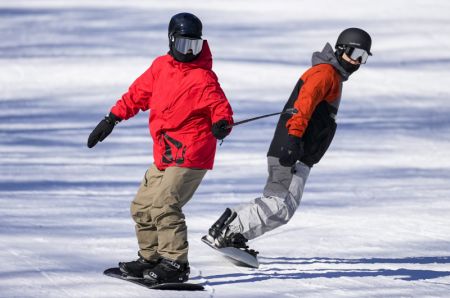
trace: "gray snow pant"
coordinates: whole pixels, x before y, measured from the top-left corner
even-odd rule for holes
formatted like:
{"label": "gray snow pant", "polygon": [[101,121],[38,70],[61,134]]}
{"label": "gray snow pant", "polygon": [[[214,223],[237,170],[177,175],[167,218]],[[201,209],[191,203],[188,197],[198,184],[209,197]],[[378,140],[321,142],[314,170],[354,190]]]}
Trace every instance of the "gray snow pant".
{"label": "gray snow pant", "polygon": [[234,209],[238,216],[230,223],[229,232],[238,232],[250,240],[262,235],[267,232],[287,223],[293,216],[300,203],[306,181],[310,172],[310,168],[299,161],[295,166],[295,173],[292,173],[291,167],[285,167],[280,165],[279,158],[268,156],[268,168],[269,176],[264,191],[263,196],[255,199],[249,203],[241,205]]}

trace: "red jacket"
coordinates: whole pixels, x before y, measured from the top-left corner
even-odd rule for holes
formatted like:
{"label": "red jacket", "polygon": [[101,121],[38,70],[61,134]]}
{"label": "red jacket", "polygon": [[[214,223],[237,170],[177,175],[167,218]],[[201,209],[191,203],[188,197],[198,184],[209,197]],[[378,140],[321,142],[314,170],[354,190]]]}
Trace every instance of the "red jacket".
{"label": "red jacket", "polygon": [[161,170],[171,166],[204,169],[212,169],[213,165],[217,141],[211,133],[211,124],[223,119],[233,123],[232,110],[225,95],[218,82],[218,78],[212,70],[212,56],[207,41],[204,41],[202,52],[197,59],[189,63],[183,63],[175,60],[169,54],[156,58],[150,68],[139,77],[111,110],[113,114],[125,120],[137,114],[140,110],[145,111],[150,109],[149,124],[150,131],[153,141],[154,164]]}
{"label": "red jacket", "polygon": [[312,67],[304,73],[300,79],[302,80],[303,84],[299,93],[297,99],[294,103],[294,107],[298,110],[298,113],[292,116],[287,122],[288,133],[295,136],[302,137],[314,112],[317,105],[323,100],[324,100],[331,104],[340,98],[342,80],[338,71],[330,64],[324,64],[319,64]]}

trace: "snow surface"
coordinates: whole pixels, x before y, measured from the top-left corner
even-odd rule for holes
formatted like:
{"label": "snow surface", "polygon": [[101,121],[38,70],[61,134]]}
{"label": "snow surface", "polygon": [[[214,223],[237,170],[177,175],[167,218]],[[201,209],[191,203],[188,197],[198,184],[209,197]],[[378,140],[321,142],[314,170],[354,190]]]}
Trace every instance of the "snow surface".
{"label": "snow surface", "polygon": [[[174,1],[0,0],[0,297],[450,297],[450,79],[450,2],[417,0],[365,1],[340,0],[306,1]],[[223,259],[199,240],[226,207],[246,202],[259,195],[266,179],[265,155],[277,121],[274,117],[236,127],[218,150],[216,163],[185,210],[189,228],[192,281],[204,283],[207,291],[190,293],[152,291],[101,275],[104,270],[120,261],[136,259],[137,246],[129,213],[129,204],[147,167],[152,163],[152,151],[145,112],[118,126],[107,140],[92,149],[85,147],[88,134],[134,79],[146,69],[155,57],[167,51],[166,29],[169,18],[180,11],[190,11],[200,16],[215,59],[214,68],[234,109],[236,120],[281,110],[298,78],[309,66],[311,53],[322,48],[326,42],[334,43],[339,31],[352,26],[362,27],[373,35],[373,57],[345,84],[335,140],[322,162],[313,168],[300,209],[288,224],[251,242],[251,246],[260,251],[261,268],[255,269],[239,268]]]}

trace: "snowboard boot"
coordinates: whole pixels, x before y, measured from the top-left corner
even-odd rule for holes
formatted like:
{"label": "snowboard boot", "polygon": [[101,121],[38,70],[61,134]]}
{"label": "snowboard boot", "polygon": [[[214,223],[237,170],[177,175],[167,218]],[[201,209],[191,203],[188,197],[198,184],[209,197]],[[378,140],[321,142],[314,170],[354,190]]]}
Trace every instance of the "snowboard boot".
{"label": "snowboard boot", "polygon": [[118,265],[121,272],[128,278],[143,278],[143,272],[146,270],[154,268],[158,263],[157,261],[149,261],[140,256],[138,257],[140,258],[134,261],[126,262],[120,262]]}
{"label": "snowboard boot", "polygon": [[232,247],[244,250],[255,256],[259,253],[251,248],[247,245],[248,239],[240,233],[230,231],[229,225],[237,216],[236,212],[231,211],[228,207],[221,216],[211,227],[208,232],[207,239],[217,247],[217,248]]}
{"label": "snowboard boot", "polygon": [[143,276],[146,282],[151,283],[181,283],[187,281],[189,277],[190,268],[188,263],[183,263],[164,258],[161,258],[160,261],[154,268],[144,271]]}

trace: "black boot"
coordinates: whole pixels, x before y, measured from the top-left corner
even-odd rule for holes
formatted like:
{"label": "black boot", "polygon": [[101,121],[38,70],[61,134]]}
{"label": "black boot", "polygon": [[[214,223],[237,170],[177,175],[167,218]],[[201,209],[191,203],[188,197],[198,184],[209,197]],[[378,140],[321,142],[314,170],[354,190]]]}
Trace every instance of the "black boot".
{"label": "black boot", "polygon": [[118,263],[120,271],[128,277],[133,278],[143,278],[143,272],[146,270],[154,268],[158,263],[157,261],[149,261],[140,256],[138,260],[127,262],[122,262]]}
{"label": "black boot", "polygon": [[187,281],[190,273],[190,268],[188,263],[182,263],[174,261],[169,259],[161,258],[159,263],[153,269],[145,270],[143,275],[145,280],[150,283],[174,283],[183,282]]}
{"label": "black boot", "polygon": [[232,247],[245,249],[249,246],[246,244],[248,241],[242,234],[238,233],[229,233],[231,234],[224,233],[224,235],[219,235],[215,240],[214,244],[218,247],[222,248],[223,247]]}
{"label": "black boot", "polygon": [[221,215],[219,219],[212,225],[208,232],[209,237],[213,239],[219,238],[218,237],[222,234],[223,234],[225,229],[226,229],[229,224],[237,215],[236,213],[231,211],[231,209],[227,208],[226,208],[225,212]]}
{"label": "black boot", "polygon": [[231,211],[228,207],[221,216],[211,227],[208,232],[207,239],[217,247],[217,248],[232,247],[244,250],[255,256],[259,253],[251,248],[247,245],[248,239],[240,233],[236,232],[231,232],[229,228],[229,224],[235,219],[237,215],[235,211]]}
{"label": "black boot", "polygon": [[242,234],[238,233],[231,233],[229,230],[229,224],[236,218],[237,214],[230,209],[226,208],[225,212],[221,215],[219,219],[212,225],[208,232],[208,240],[218,247],[227,247],[246,248],[246,242],[248,241]]}

